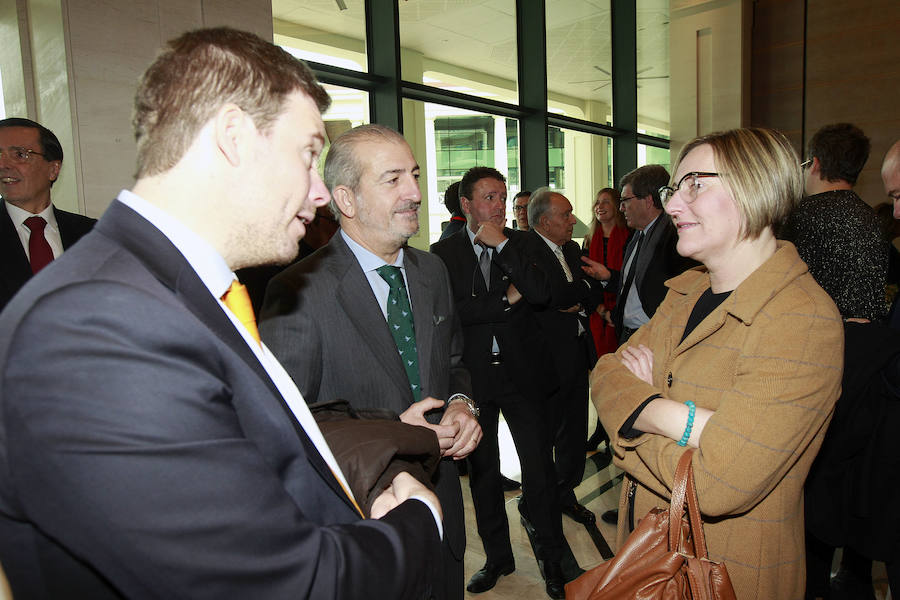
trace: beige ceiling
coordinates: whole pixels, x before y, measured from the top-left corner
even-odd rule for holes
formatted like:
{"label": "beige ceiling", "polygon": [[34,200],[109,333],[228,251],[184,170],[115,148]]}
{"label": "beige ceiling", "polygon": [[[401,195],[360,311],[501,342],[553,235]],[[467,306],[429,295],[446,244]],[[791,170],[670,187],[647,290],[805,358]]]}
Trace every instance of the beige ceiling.
{"label": "beige ceiling", "polygon": [[[516,51],[515,0],[399,0],[401,46],[421,53],[429,59],[482,72],[494,77],[516,81]],[[610,19],[609,0],[547,0],[547,35],[548,85],[550,92],[578,99],[597,101],[608,105],[611,101],[611,87],[608,83],[611,66]],[[649,126],[668,130],[669,110],[669,85],[668,38],[669,0],[637,0],[638,48],[637,52],[639,121]],[[353,39],[362,39],[364,35],[364,0],[344,0],[348,10],[339,10],[336,0],[273,0],[273,16],[277,19]]]}

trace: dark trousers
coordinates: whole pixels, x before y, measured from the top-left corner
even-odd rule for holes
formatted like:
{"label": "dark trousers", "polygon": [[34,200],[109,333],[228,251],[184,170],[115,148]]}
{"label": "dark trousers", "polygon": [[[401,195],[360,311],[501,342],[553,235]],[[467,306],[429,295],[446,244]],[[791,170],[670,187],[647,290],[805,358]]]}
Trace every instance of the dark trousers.
{"label": "dark trousers", "polygon": [[556,499],[556,476],[553,464],[547,426],[546,400],[541,400],[538,396],[526,397],[518,392],[504,364],[489,366],[489,376],[474,390],[481,412],[479,420],[482,428],[483,437],[478,447],[469,457],[469,475],[478,532],[483,544],[488,562],[496,563],[509,561],[513,558],[501,479],[498,433],[499,414],[501,410],[510,428],[522,468],[523,512],[533,525],[542,556],[536,557],[546,561],[559,561],[562,555],[563,539],[561,516]]}
{"label": "dark trousers", "polygon": [[441,579],[433,583],[433,597],[437,600],[462,600],[464,596],[465,519],[462,502],[462,494],[456,467],[452,459],[442,459],[435,485],[435,490],[442,507],[444,533],[441,552],[442,560]]}
{"label": "dark trousers", "polygon": [[578,351],[572,354],[573,363],[560,378],[560,389],[551,401],[552,422],[554,434],[555,465],[558,481],[558,500],[561,506],[571,505],[577,501],[573,490],[582,482],[585,463],[585,442],[587,438],[589,371],[587,343],[592,343],[583,336],[577,339]]}

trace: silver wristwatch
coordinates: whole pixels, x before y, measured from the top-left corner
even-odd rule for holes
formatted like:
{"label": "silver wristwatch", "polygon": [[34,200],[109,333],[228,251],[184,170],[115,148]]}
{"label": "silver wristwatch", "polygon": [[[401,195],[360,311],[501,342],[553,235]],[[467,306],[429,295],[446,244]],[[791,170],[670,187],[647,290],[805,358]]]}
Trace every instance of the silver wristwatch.
{"label": "silver wristwatch", "polygon": [[477,407],[472,399],[465,395],[460,393],[452,394],[447,402],[447,406],[456,401],[463,402],[467,407],[472,416],[476,419],[478,419],[480,415],[480,409]]}

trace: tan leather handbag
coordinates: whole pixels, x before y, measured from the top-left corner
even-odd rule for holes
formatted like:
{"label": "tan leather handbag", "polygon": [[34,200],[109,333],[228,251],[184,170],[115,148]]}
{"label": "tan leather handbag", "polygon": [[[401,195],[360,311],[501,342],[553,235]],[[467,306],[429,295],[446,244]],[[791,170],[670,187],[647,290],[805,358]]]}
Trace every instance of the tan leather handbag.
{"label": "tan leather handbag", "polygon": [[[642,519],[615,556],[566,585],[566,599],[571,600],[631,599],[650,600],[735,600],[735,595],[725,565],[709,561],[690,460],[695,449],[689,449],[680,459],[675,472],[671,504],[668,510],[654,508]],[[683,514],[686,501],[688,508],[687,515]]]}

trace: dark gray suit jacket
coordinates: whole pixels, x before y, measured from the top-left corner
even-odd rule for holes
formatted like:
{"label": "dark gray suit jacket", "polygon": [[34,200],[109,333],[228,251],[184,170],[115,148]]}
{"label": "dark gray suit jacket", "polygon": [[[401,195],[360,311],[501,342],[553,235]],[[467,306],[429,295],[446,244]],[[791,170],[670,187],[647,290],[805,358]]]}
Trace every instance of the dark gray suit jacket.
{"label": "dark gray suit jacket", "polygon": [[430,510],[421,502],[409,500],[381,521],[362,521],[259,362],[186,260],[157,229],[125,205],[114,201],[96,228],[16,296],[0,317],[0,557],[16,598],[316,598],[421,597],[428,593],[441,550]]}
{"label": "dark gray suit jacket", "polygon": [[[413,396],[394,341],[364,272],[339,231],[325,247],[273,278],[268,287],[260,322],[260,334],[292,377],[307,401],[311,403],[342,399],[357,407],[386,408],[401,413],[413,403]],[[463,339],[446,268],[438,256],[407,247],[404,251],[404,262],[414,320],[423,398],[429,396],[444,400],[453,393],[471,394],[470,376],[462,362]],[[445,538],[456,555],[461,559],[465,544],[459,478],[443,467],[436,489],[444,510]],[[440,421],[441,413],[428,416],[432,422]]]}
{"label": "dark gray suit jacket", "polygon": [[[0,199],[0,311],[7,304],[12,297],[32,276],[31,266],[14,225],[6,209],[6,203]],[[64,250],[68,249],[94,226],[97,220],[84,216],[53,208],[59,229]]]}
{"label": "dark gray suit jacket", "polygon": [[[694,260],[680,256],[676,249],[678,238],[677,231],[670,217],[665,213],[661,213],[643,242],[637,262],[633,284],[636,288],[644,311],[651,318],[667,293],[665,281],[699,264]],[[621,334],[625,303],[624,299],[620,298],[625,279],[619,271],[615,271],[606,289],[617,292],[617,303],[612,315],[613,324],[616,328],[617,336]],[[629,238],[623,254],[623,266],[634,250],[639,235],[636,230]]]}

